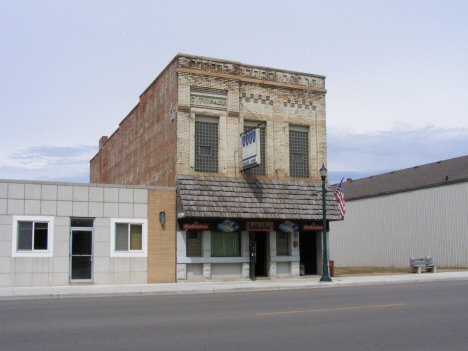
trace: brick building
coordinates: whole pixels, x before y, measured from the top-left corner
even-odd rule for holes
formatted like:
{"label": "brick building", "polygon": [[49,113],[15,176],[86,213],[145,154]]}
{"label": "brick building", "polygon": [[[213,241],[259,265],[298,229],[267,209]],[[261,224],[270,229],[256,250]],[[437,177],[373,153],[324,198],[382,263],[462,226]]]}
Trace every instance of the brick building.
{"label": "brick building", "polygon": [[[101,183],[171,187],[176,187],[176,208],[163,208],[167,215],[167,220],[177,224],[174,276],[176,280],[231,278],[298,276],[302,266],[304,274],[316,274],[321,271],[321,229],[322,209],[320,167],[327,164],[326,149],[325,76],[314,75],[250,65],[230,61],[178,54],[141,95],[139,104],[123,119],[118,128],[110,137],[104,136],[99,140],[99,152],[91,161],[90,183]],[[257,126],[260,134],[260,165],[241,172],[242,156],[241,134]],[[329,220],[340,220],[338,207],[330,191],[327,196]]]}

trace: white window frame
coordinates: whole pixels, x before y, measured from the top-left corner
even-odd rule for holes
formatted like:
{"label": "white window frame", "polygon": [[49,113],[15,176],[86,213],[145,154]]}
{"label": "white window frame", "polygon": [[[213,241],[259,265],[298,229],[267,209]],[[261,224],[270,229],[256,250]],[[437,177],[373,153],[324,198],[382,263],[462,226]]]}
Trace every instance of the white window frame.
{"label": "white window frame", "polygon": [[[110,257],[147,257],[147,219],[133,218],[111,218],[110,229]],[[115,248],[115,236],[116,234],[115,229],[117,223],[128,224],[142,224],[142,250],[116,251]]]}
{"label": "white window frame", "polygon": [[[12,231],[12,246],[11,257],[53,257],[54,230],[54,217],[48,216],[13,216]],[[47,250],[22,250],[18,251],[17,247],[18,243],[18,222],[35,222],[46,223],[48,224],[47,243]]]}

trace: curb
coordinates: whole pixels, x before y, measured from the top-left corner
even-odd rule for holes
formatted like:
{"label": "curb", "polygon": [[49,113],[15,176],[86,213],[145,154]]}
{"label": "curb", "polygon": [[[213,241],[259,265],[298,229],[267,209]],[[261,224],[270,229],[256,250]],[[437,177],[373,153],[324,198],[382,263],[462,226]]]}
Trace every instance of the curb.
{"label": "curb", "polygon": [[[428,276],[403,275],[385,276],[338,277],[332,282],[323,283],[318,281],[291,281],[279,283],[275,281],[265,281],[257,285],[253,282],[237,283],[236,287],[231,285],[236,283],[229,282],[230,286],[224,283],[196,283],[197,285],[175,283],[168,288],[167,286],[142,284],[143,289],[139,289],[137,285],[100,286],[56,287],[32,287],[0,288],[0,300],[37,299],[64,298],[95,297],[126,296],[147,296],[164,295],[230,293],[262,291],[276,291],[306,289],[315,289],[379,285],[398,284],[468,280],[468,272],[454,274],[444,273]],[[31,290],[45,290],[42,293]],[[64,292],[59,290],[70,290],[70,292]],[[32,294],[27,294],[30,289]]]}

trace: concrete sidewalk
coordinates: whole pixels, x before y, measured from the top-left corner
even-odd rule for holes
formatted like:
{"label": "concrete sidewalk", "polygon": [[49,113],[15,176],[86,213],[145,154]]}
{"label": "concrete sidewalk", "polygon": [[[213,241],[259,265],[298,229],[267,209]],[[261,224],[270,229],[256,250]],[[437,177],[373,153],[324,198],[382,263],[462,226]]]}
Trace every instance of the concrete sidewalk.
{"label": "concrete sidewalk", "polygon": [[468,271],[461,272],[432,273],[374,276],[334,277],[332,282],[325,283],[319,282],[319,277],[311,277],[296,279],[261,280],[251,281],[207,282],[179,283],[151,284],[125,285],[80,285],[64,286],[0,288],[0,300],[13,299],[48,298],[83,297],[123,296],[146,295],[194,294],[203,293],[214,293],[294,289],[324,288],[403,283],[468,280]]}

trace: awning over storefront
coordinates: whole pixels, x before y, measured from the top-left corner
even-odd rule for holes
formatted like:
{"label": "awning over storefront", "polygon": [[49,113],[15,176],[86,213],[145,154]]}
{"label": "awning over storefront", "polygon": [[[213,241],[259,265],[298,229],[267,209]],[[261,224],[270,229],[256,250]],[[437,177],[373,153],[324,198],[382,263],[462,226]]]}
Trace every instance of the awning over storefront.
{"label": "awning over storefront", "polygon": [[[294,220],[311,220],[318,221],[322,219],[322,183],[291,181],[280,181],[264,179],[251,179],[212,177],[202,177],[177,175],[177,219],[188,218],[228,218],[273,220],[277,219]],[[341,220],[338,204],[329,186],[327,184],[327,220]]]}

